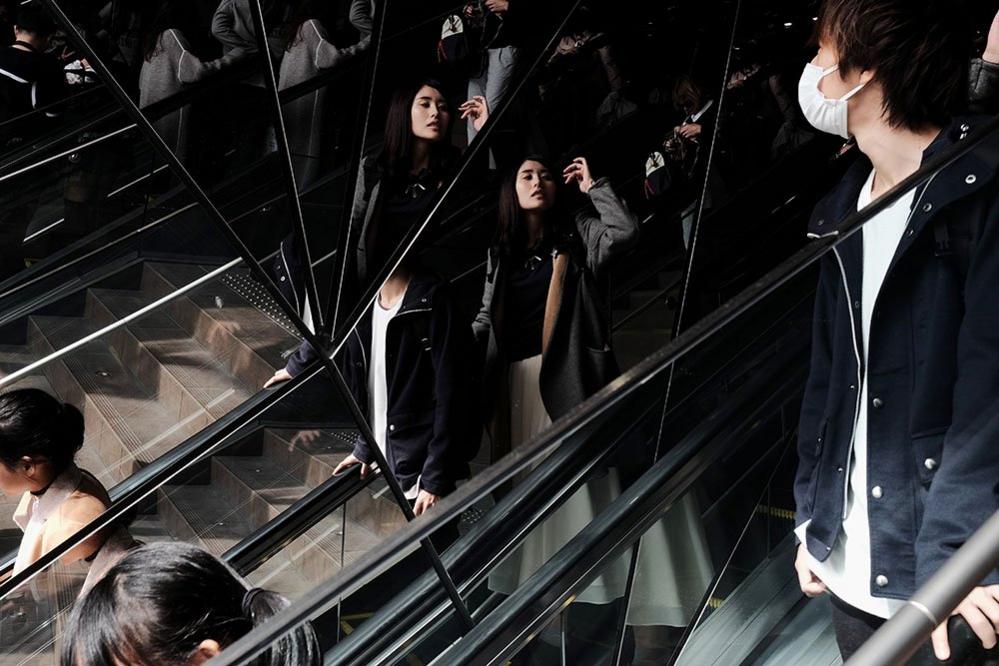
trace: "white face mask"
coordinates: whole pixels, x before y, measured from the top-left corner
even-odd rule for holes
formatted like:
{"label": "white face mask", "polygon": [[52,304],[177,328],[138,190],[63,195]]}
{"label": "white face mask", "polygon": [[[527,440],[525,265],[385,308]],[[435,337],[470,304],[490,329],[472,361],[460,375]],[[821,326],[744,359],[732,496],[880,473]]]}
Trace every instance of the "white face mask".
{"label": "white face mask", "polygon": [[848,100],[860,91],[866,84],[860,84],[840,99],[827,99],[819,88],[820,81],[826,76],[838,69],[838,65],[825,69],[807,62],[800,79],[798,90],[799,103],[805,117],[813,127],[820,131],[840,136],[845,139],[851,138],[848,128]]}

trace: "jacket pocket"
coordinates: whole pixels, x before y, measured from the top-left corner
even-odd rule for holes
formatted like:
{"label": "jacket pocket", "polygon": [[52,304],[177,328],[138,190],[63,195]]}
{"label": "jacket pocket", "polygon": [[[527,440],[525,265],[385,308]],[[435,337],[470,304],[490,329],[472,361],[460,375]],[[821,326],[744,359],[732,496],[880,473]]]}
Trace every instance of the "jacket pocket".
{"label": "jacket pocket", "polygon": [[828,419],[822,419],[814,445],[815,449],[815,462],[813,466],[807,490],[805,496],[808,502],[808,513],[810,514],[814,508],[816,497],[821,475],[823,453],[828,422]]}
{"label": "jacket pocket", "polygon": [[912,448],[917,477],[924,486],[929,486],[941,462],[943,445],[946,434],[946,427],[927,434],[922,434],[912,439]]}
{"label": "jacket pocket", "polygon": [[388,445],[392,455],[394,471],[399,476],[403,477],[421,472],[427,455],[428,446],[433,433],[434,413],[432,409],[403,413],[388,417],[388,431],[387,435]]}

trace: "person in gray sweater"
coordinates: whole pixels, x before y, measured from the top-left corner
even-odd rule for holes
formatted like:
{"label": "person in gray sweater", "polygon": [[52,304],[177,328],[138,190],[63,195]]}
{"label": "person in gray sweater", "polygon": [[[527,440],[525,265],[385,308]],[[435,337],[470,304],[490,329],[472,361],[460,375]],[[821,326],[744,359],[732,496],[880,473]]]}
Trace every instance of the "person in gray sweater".
{"label": "person in gray sweater", "polygon": [[[279,77],[279,89],[284,90],[305,82],[361,54],[369,47],[371,39],[371,13],[373,6],[371,0],[352,0],[349,17],[361,36],[360,41],[350,47],[339,48],[330,41],[325,27],[334,17],[324,16],[329,0],[306,0],[291,23],[292,28],[281,63]],[[283,104],[283,114],[297,182],[301,192],[313,184],[319,176],[324,147],[327,143],[325,118],[328,87],[323,87]]]}
{"label": "person in gray sweater", "polygon": [[[196,14],[191,4],[183,0],[165,0],[156,14],[145,45],[139,80],[139,107],[144,108],[178,93],[186,86],[196,82],[222,69],[239,57],[240,52],[234,50],[217,60],[203,61],[191,51],[185,33],[197,29]],[[183,163],[189,160],[191,136],[189,129],[190,104],[155,121],[155,125],[162,138]]]}

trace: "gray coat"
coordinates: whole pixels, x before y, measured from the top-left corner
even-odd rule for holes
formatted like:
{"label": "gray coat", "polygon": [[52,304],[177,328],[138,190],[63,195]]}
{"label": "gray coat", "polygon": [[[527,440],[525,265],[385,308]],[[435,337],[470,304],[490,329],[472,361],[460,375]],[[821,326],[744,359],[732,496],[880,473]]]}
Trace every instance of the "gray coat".
{"label": "gray coat", "polygon": [[[554,420],[566,414],[619,374],[610,344],[608,306],[598,285],[605,283],[606,272],[612,262],[636,245],[639,235],[639,222],[606,179],[598,179],[589,191],[589,198],[597,212],[585,211],[575,217],[575,231],[557,246],[548,302],[556,306],[546,311],[540,380],[541,396],[549,416]],[[472,325],[476,339],[486,347],[484,378],[486,413],[490,415],[494,459],[510,450],[508,425],[510,421],[506,364],[501,338],[496,333],[503,330],[503,311],[506,274],[503,258],[494,247],[489,253],[481,308]]]}
{"label": "gray coat", "polygon": [[970,71],[970,79],[969,100],[974,111],[984,113],[996,113],[999,109],[999,63],[992,63],[979,58],[972,59]]}
{"label": "gray coat", "polygon": [[[169,29],[160,34],[157,45],[150,58],[142,63],[139,80],[139,107],[143,108],[177,94],[186,86],[196,82],[223,68],[235,59],[230,55],[213,61],[204,62],[191,52],[186,38],[177,29]],[[156,120],[155,125],[161,136],[182,162],[186,160],[189,150],[189,135],[187,129],[189,105]]]}
{"label": "gray coat", "polygon": [[[324,142],[324,119],[327,88],[323,87],[313,92],[288,102],[282,106],[290,148],[293,156],[296,178],[300,189],[306,188],[318,178]],[[299,29],[296,38],[288,47],[281,63],[279,77],[279,89],[284,90],[312,79],[324,71],[333,68],[366,50],[370,43],[370,35],[353,46],[339,49],[329,41],[324,26],[315,19],[303,22]]]}

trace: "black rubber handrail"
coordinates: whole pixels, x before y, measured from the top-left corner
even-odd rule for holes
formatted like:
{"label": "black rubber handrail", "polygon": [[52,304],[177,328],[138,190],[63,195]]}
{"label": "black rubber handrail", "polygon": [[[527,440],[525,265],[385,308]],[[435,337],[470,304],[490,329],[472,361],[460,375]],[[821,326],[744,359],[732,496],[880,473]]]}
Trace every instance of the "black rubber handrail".
{"label": "black rubber handrail", "polygon": [[336,511],[359,492],[368,486],[378,477],[380,473],[371,473],[362,479],[359,467],[354,467],[329,478],[285,509],[274,518],[240,541],[222,555],[222,559],[231,565],[244,576],[250,573],[297,538],[304,534],[321,520]]}
{"label": "black rubber handrail", "polygon": [[[521,539],[511,534],[509,517],[527,515],[533,516],[526,524],[516,526],[516,534],[522,535],[538,524],[581,484],[591,470],[605,463],[627,428],[616,428],[594,452],[594,441],[566,441],[536,468],[526,482],[522,482],[506,495],[457,542],[442,555],[444,563],[453,574],[461,592],[466,595],[482,582],[492,566],[515,548]],[[351,639],[338,644],[327,653],[328,661],[361,664],[398,658],[400,653],[383,653],[385,644],[398,644],[395,633],[411,624],[411,620],[445,616],[450,611],[431,575],[423,575],[379,610],[377,614],[351,634]],[[688,402],[708,392],[721,392],[723,381],[731,379],[733,371],[741,376],[747,373],[761,355],[769,358],[767,367],[774,371],[761,373],[778,381],[789,358],[804,351],[804,339],[787,330],[787,321],[777,318],[751,339],[739,338],[737,349],[731,351],[732,360],[711,372],[681,399],[670,406],[666,423],[687,410]],[[643,409],[634,409],[625,417],[618,413],[615,421],[633,425],[644,422],[648,415],[660,410],[661,400],[656,399]],[[784,353],[776,353],[759,344],[778,329],[791,337]],[[804,301],[795,294],[795,306],[784,310],[792,313]],[[744,358],[753,349],[758,349],[759,354]],[[566,485],[564,479],[572,478],[573,482]]]}
{"label": "black rubber handrail", "polygon": [[702,344],[707,339],[766,298],[859,230],[865,222],[875,217],[915,188],[921,186],[938,171],[952,164],[978,147],[999,130],[998,117],[992,119],[961,142],[931,159],[913,174],[863,210],[852,214],[830,235],[801,249],[735,297],[691,326],[667,345],[628,371],[552,425],[550,429],[488,468],[440,502],[433,513],[408,524],[370,550],[366,558],[345,567],[337,574],[305,595],[300,600],[236,642],[217,658],[217,666],[234,664],[259,653],[279,637],[333,605],[336,599],[387,569],[401,552],[440,529],[496,489],[547,456],[566,437],[576,433]]}
{"label": "black rubber handrail", "polygon": [[766,415],[771,414],[802,392],[807,374],[806,353],[787,363],[776,386],[771,375],[756,376],[740,390],[738,396],[726,401],[719,414],[701,423],[647,472],[627,489],[489,615],[441,656],[443,663],[459,665],[472,663],[497,664],[511,656],[530,632],[539,629],[564,609],[565,600],[579,592],[606,564],[622,555],[678,500],[683,497],[705,471],[748,441]]}

